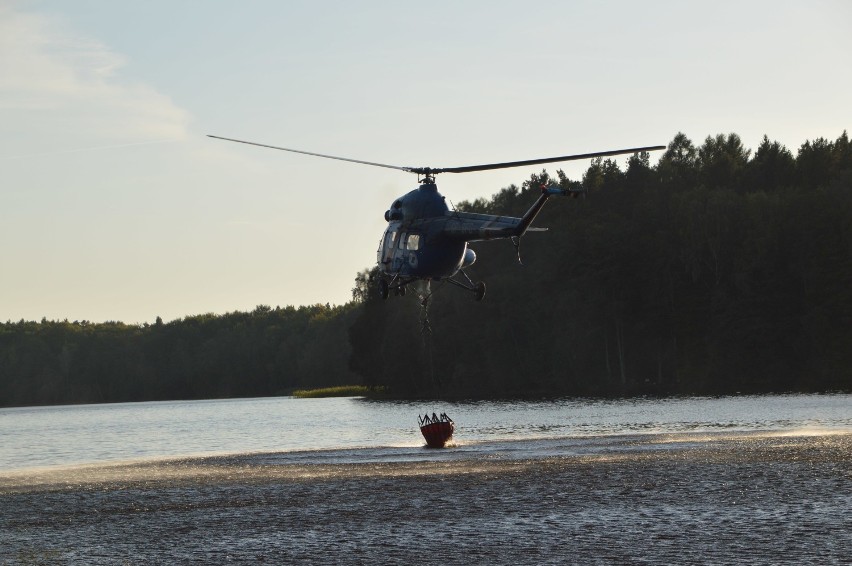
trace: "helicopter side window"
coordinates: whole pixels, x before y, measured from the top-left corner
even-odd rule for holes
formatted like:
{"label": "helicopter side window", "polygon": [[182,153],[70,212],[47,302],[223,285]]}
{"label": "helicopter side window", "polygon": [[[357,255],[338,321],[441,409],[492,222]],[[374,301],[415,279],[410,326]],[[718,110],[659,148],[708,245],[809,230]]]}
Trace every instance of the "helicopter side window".
{"label": "helicopter side window", "polygon": [[409,234],[407,238],[406,247],[409,250],[415,251],[419,249],[419,245],[420,235],[418,234]]}

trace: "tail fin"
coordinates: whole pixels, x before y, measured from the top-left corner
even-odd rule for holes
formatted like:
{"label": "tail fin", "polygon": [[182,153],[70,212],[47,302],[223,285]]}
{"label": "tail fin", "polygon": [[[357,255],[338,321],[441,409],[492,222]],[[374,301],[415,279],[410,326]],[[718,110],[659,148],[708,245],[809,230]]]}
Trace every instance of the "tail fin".
{"label": "tail fin", "polygon": [[542,193],[537,200],[523,216],[517,228],[516,237],[523,236],[550,196],[556,195],[565,196],[571,196],[576,197],[578,192],[583,192],[570,189],[563,189],[554,185],[548,186],[542,185],[541,190]]}

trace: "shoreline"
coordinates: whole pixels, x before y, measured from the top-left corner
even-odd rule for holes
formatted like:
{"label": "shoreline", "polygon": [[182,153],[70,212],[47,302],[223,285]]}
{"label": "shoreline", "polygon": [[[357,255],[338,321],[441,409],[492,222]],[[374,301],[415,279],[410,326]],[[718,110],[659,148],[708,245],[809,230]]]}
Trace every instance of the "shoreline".
{"label": "shoreline", "polygon": [[[677,391],[659,392],[648,391],[577,394],[541,391],[526,394],[508,395],[485,395],[473,397],[469,395],[396,395],[386,392],[379,392],[372,390],[367,394],[314,396],[301,397],[293,394],[297,391],[312,392],[338,388],[337,387],[293,388],[281,393],[266,395],[146,398],[96,402],[88,401],[69,401],[52,403],[0,405],[0,410],[21,410],[45,408],[77,407],[113,405],[217,401],[241,401],[284,398],[301,398],[305,399],[328,398],[358,398],[373,402],[441,402],[454,403],[509,402],[524,401],[529,402],[570,400],[589,401],[705,399],[756,397],[816,396],[852,395],[852,389],[837,388],[780,390],[771,388],[764,390]],[[385,386],[340,386],[346,388],[351,387],[373,389],[380,389]]]}

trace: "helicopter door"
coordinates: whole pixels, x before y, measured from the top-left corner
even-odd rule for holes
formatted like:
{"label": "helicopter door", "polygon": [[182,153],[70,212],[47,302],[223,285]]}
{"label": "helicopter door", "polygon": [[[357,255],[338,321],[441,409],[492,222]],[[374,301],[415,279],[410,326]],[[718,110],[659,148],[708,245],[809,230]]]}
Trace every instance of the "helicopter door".
{"label": "helicopter door", "polygon": [[397,232],[393,230],[386,231],[382,247],[380,261],[384,265],[389,265],[393,258],[395,244],[396,242]]}
{"label": "helicopter door", "polygon": [[398,235],[396,247],[391,249],[392,257],[393,255],[392,267],[394,271],[400,271],[403,267],[406,255],[405,248],[407,234],[406,232],[402,232]]}
{"label": "helicopter door", "polygon": [[412,269],[417,269],[419,260],[418,254],[420,239],[420,235],[415,233],[408,233],[405,242],[406,256],[405,260]]}

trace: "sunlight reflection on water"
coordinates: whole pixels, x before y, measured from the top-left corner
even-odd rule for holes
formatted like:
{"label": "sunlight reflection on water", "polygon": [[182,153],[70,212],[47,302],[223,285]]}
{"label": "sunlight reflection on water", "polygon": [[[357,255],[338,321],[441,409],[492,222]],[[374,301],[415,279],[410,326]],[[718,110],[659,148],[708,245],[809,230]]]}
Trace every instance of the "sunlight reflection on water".
{"label": "sunlight reflection on water", "polygon": [[[799,438],[775,431],[674,433],[473,442],[473,450],[367,449],[315,451],[329,459],[327,463],[306,453],[286,452],[83,467],[0,475],[0,563],[303,563],[398,563],[615,564],[637,563],[790,564],[847,564],[852,547],[849,522],[852,434],[833,434]],[[403,451],[429,461],[367,461],[372,450]],[[346,453],[356,463],[340,465],[334,456]]]}

